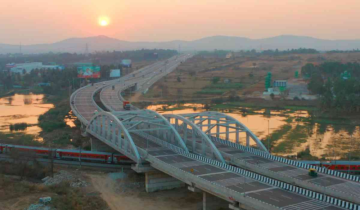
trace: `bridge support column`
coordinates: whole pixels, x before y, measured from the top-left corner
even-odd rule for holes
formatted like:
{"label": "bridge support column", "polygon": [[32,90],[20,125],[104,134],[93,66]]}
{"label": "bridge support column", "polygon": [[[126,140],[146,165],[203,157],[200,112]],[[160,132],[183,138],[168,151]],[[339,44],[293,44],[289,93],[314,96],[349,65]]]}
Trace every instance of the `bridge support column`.
{"label": "bridge support column", "polygon": [[206,210],[206,192],[203,192],[203,210]]}
{"label": "bridge support column", "polygon": [[202,193],[203,197],[203,201],[201,205],[203,206],[198,206],[198,209],[207,210],[212,210],[225,209],[229,209],[229,202],[206,192],[201,190],[197,188],[192,186],[188,186],[188,188],[191,192],[198,193]]}
{"label": "bridge support column", "polygon": [[91,143],[91,151],[98,152],[109,152],[114,153],[114,152],[118,153],[118,152],[106,144],[95,138],[92,138],[90,139]]}
{"label": "bridge support column", "polygon": [[150,171],[145,173],[145,182],[146,192],[153,192],[162,190],[166,190],[178,188],[185,187],[185,183],[182,182],[160,171],[155,170],[157,171]]}

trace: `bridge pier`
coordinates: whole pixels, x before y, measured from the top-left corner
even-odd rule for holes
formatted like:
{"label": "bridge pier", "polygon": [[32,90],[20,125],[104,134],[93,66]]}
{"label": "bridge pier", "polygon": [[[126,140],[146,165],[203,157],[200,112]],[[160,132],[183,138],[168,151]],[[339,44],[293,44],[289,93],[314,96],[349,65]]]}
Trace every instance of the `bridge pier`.
{"label": "bridge pier", "polygon": [[168,190],[178,188],[185,187],[185,183],[182,182],[176,179],[169,175],[157,170],[153,170],[155,171],[150,171],[145,173],[145,182],[146,192],[153,192],[163,190]]}
{"label": "bridge pier", "polygon": [[[201,190],[197,188],[192,186],[188,186],[188,189],[193,192],[200,193],[198,192],[202,192],[203,195],[202,210],[212,210],[225,209],[229,209],[230,205],[231,206],[233,205],[227,201],[217,197],[213,195]],[[239,209],[234,209],[237,210],[244,210],[241,208],[237,208]]]}

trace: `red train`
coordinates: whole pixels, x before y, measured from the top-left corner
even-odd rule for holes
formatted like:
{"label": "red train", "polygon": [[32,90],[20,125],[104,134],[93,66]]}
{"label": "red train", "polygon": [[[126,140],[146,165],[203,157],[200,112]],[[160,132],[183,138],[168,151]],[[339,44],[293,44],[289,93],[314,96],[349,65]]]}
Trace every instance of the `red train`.
{"label": "red train", "polygon": [[359,173],[360,171],[360,161],[302,161],[300,162],[316,166],[323,167],[327,168],[327,169],[345,172],[351,171],[349,172],[354,172]]}
{"label": "red train", "polygon": [[[73,160],[80,161],[80,150],[51,149],[47,148],[37,147],[24,146],[4,144],[0,144],[0,154],[10,154],[11,151],[16,150],[21,154],[45,158],[53,157],[53,158],[65,160]],[[132,161],[128,157],[121,154],[115,153],[100,152],[96,152],[81,150],[81,161],[98,162],[106,163],[110,164],[125,163],[131,163]]]}

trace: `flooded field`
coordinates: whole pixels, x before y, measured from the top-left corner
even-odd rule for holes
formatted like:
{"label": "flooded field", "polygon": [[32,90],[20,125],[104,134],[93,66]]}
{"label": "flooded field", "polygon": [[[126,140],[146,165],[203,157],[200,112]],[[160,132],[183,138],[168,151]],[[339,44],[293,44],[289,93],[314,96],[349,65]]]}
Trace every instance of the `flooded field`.
{"label": "flooded field", "polygon": [[41,131],[41,127],[37,126],[38,122],[38,117],[46,112],[50,109],[54,107],[54,104],[44,103],[44,95],[40,94],[41,95],[30,94],[26,95],[18,94],[14,94],[16,95],[0,98],[0,132],[6,133],[13,132],[23,132],[27,134],[31,134],[37,136]]}
{"label": "flooded field", "polygon": [[[261,140],[266,147],[270,146],[272,154],[284,156],[292,156],[296,158],[311,159],[309,158],[330,159],[328,160],[337,159],[360,159],[360,127],[345,120],[333,120],[313,119],[312,111],[301,110],[297,111],[285,110],[254,109],[243,107],[237,107],[236,109],[230,110],[219,110],[235,118],[246,126]],[[170,106],[166,105],[152,105],[147,107],[148,109],[155,110],[163,114],[169,113],[174,114],[196,113],[205,111],[203,104],[184,104],[179,106],[175,105]],[[241,142],[246,143],[245,135],[241,136]],[[235,137],[230,135],[230,139],[235,139]]]}

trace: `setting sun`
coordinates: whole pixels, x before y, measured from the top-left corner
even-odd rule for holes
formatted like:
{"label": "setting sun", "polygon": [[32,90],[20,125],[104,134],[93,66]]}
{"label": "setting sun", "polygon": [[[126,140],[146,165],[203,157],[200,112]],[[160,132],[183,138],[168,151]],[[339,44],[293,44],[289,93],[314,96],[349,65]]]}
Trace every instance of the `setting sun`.
{"label": "setting sun", "polygon": [[109,25],[109,21],[110,22],[108,17],[100,17],[99,20],[99,25],[101,26],[105,26]]}

